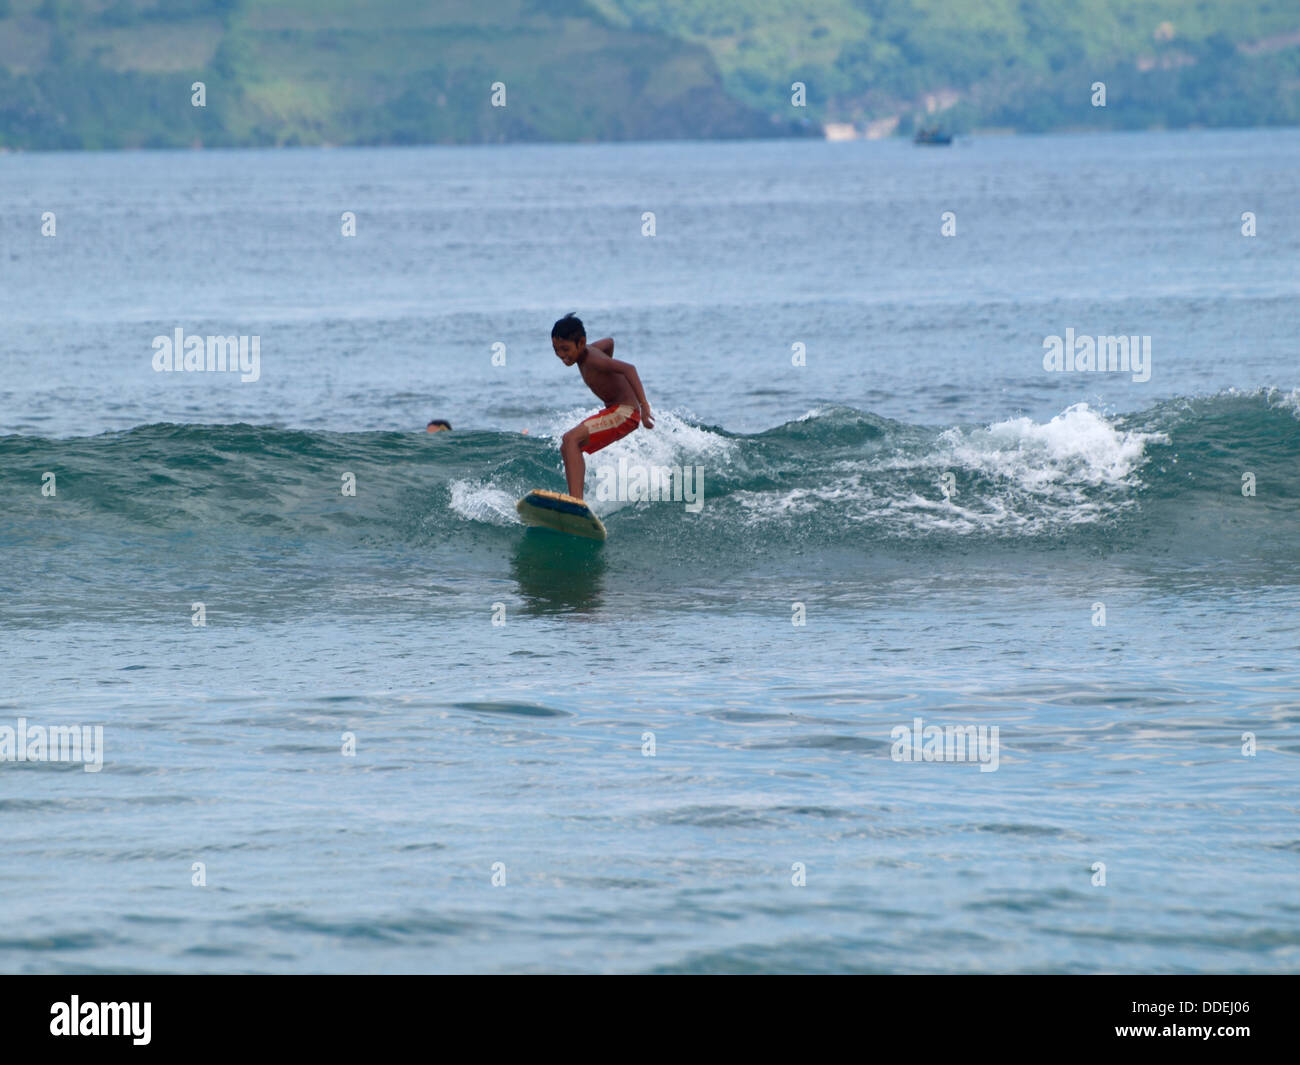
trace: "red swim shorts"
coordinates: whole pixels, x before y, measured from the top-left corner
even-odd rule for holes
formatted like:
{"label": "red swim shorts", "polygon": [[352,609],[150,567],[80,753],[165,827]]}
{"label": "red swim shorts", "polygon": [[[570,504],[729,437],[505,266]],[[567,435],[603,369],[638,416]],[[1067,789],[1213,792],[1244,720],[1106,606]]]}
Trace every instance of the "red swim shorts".
{"label": "red swim shorts", "polygon": [[640,426],[640,416],[636,408],[629,405],[609,406],[581,422],[589,428],[589,440],[582,446],[582,451],[589,454],[598,451],[627,435]]}

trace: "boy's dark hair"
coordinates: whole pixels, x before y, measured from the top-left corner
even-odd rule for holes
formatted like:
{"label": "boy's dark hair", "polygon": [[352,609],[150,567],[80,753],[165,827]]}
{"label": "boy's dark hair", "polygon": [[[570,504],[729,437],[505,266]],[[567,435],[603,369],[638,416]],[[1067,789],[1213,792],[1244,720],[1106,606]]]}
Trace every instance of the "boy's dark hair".
{"label": "boy's dark hair", "polygon": [[440,426],[447,430],[451,430],[451,426],[449,422],[443,419],[435,419],[430,421],[426,427],[433,426]]}
{"label": "boy's dark hair", "polygon": [[553,324],[551,337],[571,341],[581,336],[585,336],[584,323],[571,312]]}

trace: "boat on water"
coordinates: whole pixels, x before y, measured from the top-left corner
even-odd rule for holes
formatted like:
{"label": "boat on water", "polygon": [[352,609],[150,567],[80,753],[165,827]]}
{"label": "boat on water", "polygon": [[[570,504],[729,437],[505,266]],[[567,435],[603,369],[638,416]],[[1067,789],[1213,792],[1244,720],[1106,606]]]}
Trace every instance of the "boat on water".
{"label": "boat on water", "polygon": [[950,134],[942,133],[937,129],[918,129],[914,137],[914,144],[925,145],[947,146],[952,144],[954,137]]}

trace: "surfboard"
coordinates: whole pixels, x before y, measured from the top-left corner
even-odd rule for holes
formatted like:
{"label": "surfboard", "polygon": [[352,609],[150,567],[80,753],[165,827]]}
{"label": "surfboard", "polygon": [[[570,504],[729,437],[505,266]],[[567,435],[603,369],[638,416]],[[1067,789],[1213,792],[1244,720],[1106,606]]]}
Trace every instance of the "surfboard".
{"label": "surfboard", "polygon": [[585,502],[569,495],[545,490],[533,490],[517,502],[516,508],[523,521],[529,525],[543,527],[577,536],[603,541],[607,538],[606,528]]}

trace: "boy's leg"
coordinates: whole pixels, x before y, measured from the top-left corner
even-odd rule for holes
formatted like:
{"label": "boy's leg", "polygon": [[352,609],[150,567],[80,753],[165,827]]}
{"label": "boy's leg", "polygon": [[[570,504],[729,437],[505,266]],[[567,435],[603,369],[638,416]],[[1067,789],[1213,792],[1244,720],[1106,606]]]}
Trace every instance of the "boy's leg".
{"label": "boy's leg", "polygon": [[562,439],[561,452],[565,468],[568,494],[578,499],[583,499],[585,475],[585,462],[583,457],[582,448],[588,441],[590,433],[589,427],[584,421],[565,433]]}

